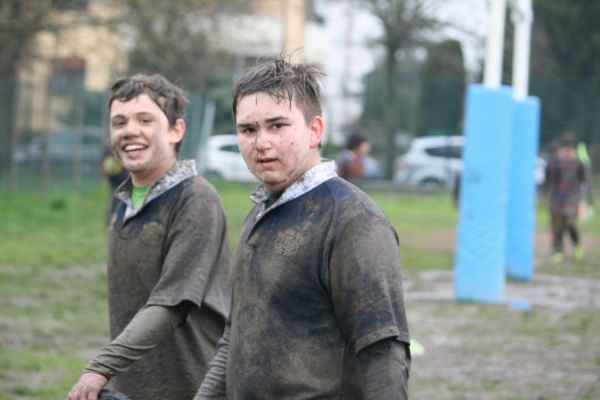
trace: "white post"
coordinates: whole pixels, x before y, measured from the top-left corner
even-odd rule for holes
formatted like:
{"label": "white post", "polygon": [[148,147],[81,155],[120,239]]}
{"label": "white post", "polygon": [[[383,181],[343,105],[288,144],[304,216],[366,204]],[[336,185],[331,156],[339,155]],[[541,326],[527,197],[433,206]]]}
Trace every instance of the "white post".
{"label": "white post", "polygon": [[495,89],[501,86],[504,34],[505,22],[506,0],[492,0],[491,14],[487,39],[486,44],[486,54],[484,76],[484,85],[489,88]]}
{"label": "white post", "polygon": [[512,19],[515,26],[514,48],[513,59],[513,92],[515,100],[525,100],[528,95],[529,69],[530,55],[530,45],[531,27],[533,18],[533,14],[531,0],[513,0],[512,7]]}

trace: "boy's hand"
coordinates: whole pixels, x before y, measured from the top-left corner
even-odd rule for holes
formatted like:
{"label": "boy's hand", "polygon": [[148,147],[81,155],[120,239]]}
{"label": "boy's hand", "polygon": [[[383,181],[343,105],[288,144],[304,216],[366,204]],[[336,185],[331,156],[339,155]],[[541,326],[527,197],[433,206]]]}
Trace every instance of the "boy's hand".
{"label": "boy's hand", "polygon": [[67,400],[97,400],[100,392],[107,382],[107,378],[102,375],[95,373],[84,373],[68,394]]}

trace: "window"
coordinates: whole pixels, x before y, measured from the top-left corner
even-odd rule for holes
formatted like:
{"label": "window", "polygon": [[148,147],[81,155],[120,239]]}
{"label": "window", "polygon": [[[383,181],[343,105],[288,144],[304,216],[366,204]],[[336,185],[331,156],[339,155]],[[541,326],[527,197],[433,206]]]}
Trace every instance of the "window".
{"label": "window", "polygon": [[74,57],[57,60],[55,68],[50,80],[50,87],[51,93],[55,95],[64,96],[79,90],[83,88],[85,72],[85,60],[79,58]]}
{"label": "window", "polygon": [[442,146],[438,147],[433,147],[425,149],[425,152],[429,155],[436,157],[449,158],[460,159],[462,155],[462,146]]}
{"label": "window", "polygon": [[223,145],[220,149],[225,152],[239,153],[239,149],[237,145],[231,144],[229,145]]}
{"label": "window", "polygon": [[57,2],[56,7],[58,10],[65,11],[83,11],[87,10],[89,4],[89,0],[62,0]]}

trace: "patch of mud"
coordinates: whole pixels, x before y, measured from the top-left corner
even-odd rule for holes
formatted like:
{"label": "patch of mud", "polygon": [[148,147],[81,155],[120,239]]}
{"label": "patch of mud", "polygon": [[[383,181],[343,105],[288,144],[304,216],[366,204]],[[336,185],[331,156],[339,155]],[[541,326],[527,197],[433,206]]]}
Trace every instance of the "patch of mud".
{"label": "patch of mud", "polygon": [[[456,248],[456,229],[443,229],[441,230],[435,230],[424,232],[412,232],[409,234],[400,234],[401,242],[423,250],[428,250],[454,252]],[[550,234],[545,231],[537,231],[534,236],[535,254],[536,261],[542,260],[551,254],[551,243]],[[590,249],[596,249],[600,248],[600,235],[592,235],[586,234],[582,239],[584,247]],[[565,237],[565,247],[570,251],[570,242]]]}
{"label": "patch of mud", "polygon": [[[507,281],[505,285],[505,295],[503,301],[508,304],[512,301],[525,301],[535,307],[543,307],[566,312],[583,308],[600,308],[600,280],[586,277],[568,277],[537,274],[531,282]],[[454,301],[455,297],[453,272],[443,271],[428,271],[415,276],[408,276],[404,283],[405,287],[405,296],[407,300],[422,301]]]}
{"label": "patch of mud", "polygon": [[[575,277],[536,276],[532,282],[506,282],[505,300],[496,304],[458,303],[454,300],[453,272],[427,272],[414,276],[407,276],[405,283],[405,298],[412,338],[425,348],[424,354],[414,356],[411,374],[411,399],[475,399],[479,400],[504,399],[558,399],[563,400],[600,399],[600,284],[598,279]],[[510,306],[513,300],[528,302],[532,307],[526,311],[520,311]]]}

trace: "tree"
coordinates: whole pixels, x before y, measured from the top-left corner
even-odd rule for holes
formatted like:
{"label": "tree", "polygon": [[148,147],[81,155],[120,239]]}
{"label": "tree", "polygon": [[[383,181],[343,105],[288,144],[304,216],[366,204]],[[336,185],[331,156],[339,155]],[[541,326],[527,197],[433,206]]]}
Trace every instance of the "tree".
{"label": "tree", "polygon": [[397,154],[396,145],[396,137],[398,122],[396,117],[397,113],[398,100],[394,89],[398,60],[401,52],[406,52],[426,42],[426,34],[441,25],[439,20],[434,17],[434,6],[440,1],[436,0],[360,0],[381,23],[384,33],[380,43],[384,48],[384,69],[387,83],[384,87],[384,94],[383,98],[385,142],[384,151],[384,169],[386,178],[391,179],[394,172],[394,161]]}
{"label": "tree", "polygon": [[54,10],[62,2],[49,0],[34,0],[30,1],[10,0],[0,0],[0,41],[2,45],[0,48],[0,79],[14,78],[19,65],[35,54],[32,53],[31,42],[39,32],[55,28],[55,24],[47,18],[50,12]]}
{"label": "tree", "polygon": [[429,49],[429,55],[423,67],[419,102],[417,110],[417,136],[422,136],[436,131],[454,135],[460,134],[465,90],[465,81],[466,77],[461,46],[457,40],[447,40],[442,42],[431,45]]}
{"label": "tree", "polygon": [[175,2],[168,2],[161,0],[126,0],[126,14],[124,20],[124,30],[129,33],[131,45],[129,51],[129,73],[159,73],[183,88],[198,101],[203,97],[202,104],[209,98],[216,106],[215,123],[212,131],[230,133],[232,129],[230,105],[231,101],[232,78],[236,71],[238,61],[231,51],[215,40],[230,16],[239,11],[247,11],[248,6],[244,0],[179,0]]}
{"label": "tree", "polygon": [[600,136],[600,117],[597,111],[600,97],[600,30],[597,25],[600,17],[600,2],[593,0],[572,0],[567,2],[560,0],[535,0],[534,5],[535,18],[532,45],[531,82],[531,92],[540,97],[542,104],[541,138],[543,142],[548,142],[567,131],[575,132],[580,139],[588,142],[597,141]]}
{"label": "tree", "polygon": [[0,173],[8,166],[12,149],[12,143],[11,139],[13,127],[13,118],[15,111],[15,103],[17,88],[16,73],[19,66],[33,56],[32,52],[31,43],[38,33],[51,27],[51,25],[46,17],[51,10],[56,6],[54,1],[44,0],[23,1],[17,0],[0,0],[0,7],[0,61],[0,121],[3,121],[0,125]]}
{"label": "tree", "polygon": [[[402,132],[414,132],[416,125],[417,106],[421,79],[421,63],[413,59],[404,59],[396,67],[393,84],[395,102],[395,110],[394,121],[395,133]],[[362,95],[363,108],[359,124],[368,131],[373,140],[375,150],[386,140],[385,132],[385,98],[381,95],[387,91],[387,86],[391,86],[383,63],[379,63],[374,70],[363,78],[364,88]]]}
{"label": "tree", "polygon": [[57,12],[73,10],[80,10],[87,6],[88,0],[0,0],[0,64],[0,122],[0,173],[8,166],[13,145],[12,140],[18,85],[17,74],[20,67],[26,66],[28,62],[37,57],[37,47],[33,45],[38,34],[42,32],[57,32],[62,29],[80,24],[87,24],[92,23],[103,24],[109,22],[100,20],[95,17],[81,15],[76,19],[63,19],[55,18]]}
{"label": "tree", "polygon": [[125,18],[126,30],[131,33],[132,44],[129,55],[129,72],[161,73],[174,82],[190,91],[207,90],[214,82],[215,72],[225,65],[231,65],[233,61],[229,54],[213,42],[211,37],[219,21],[217,17],[225,11],[234,11],[243,3],[239,0],[181,0],[173,3],[161,0],[126,0],[127,13]]}
{"label": "tree", "polygon": [[596,77],[600,76],[600,30],[598,26],[598,18],[600,18],[600,2],[593,0],[573,0],[566,2],[559,0],[536,0],[534,3],[535,17],[540,29],[545,33],[547,51],[553,56],[554,62],[553,68],[557,71],[575,77]]}

